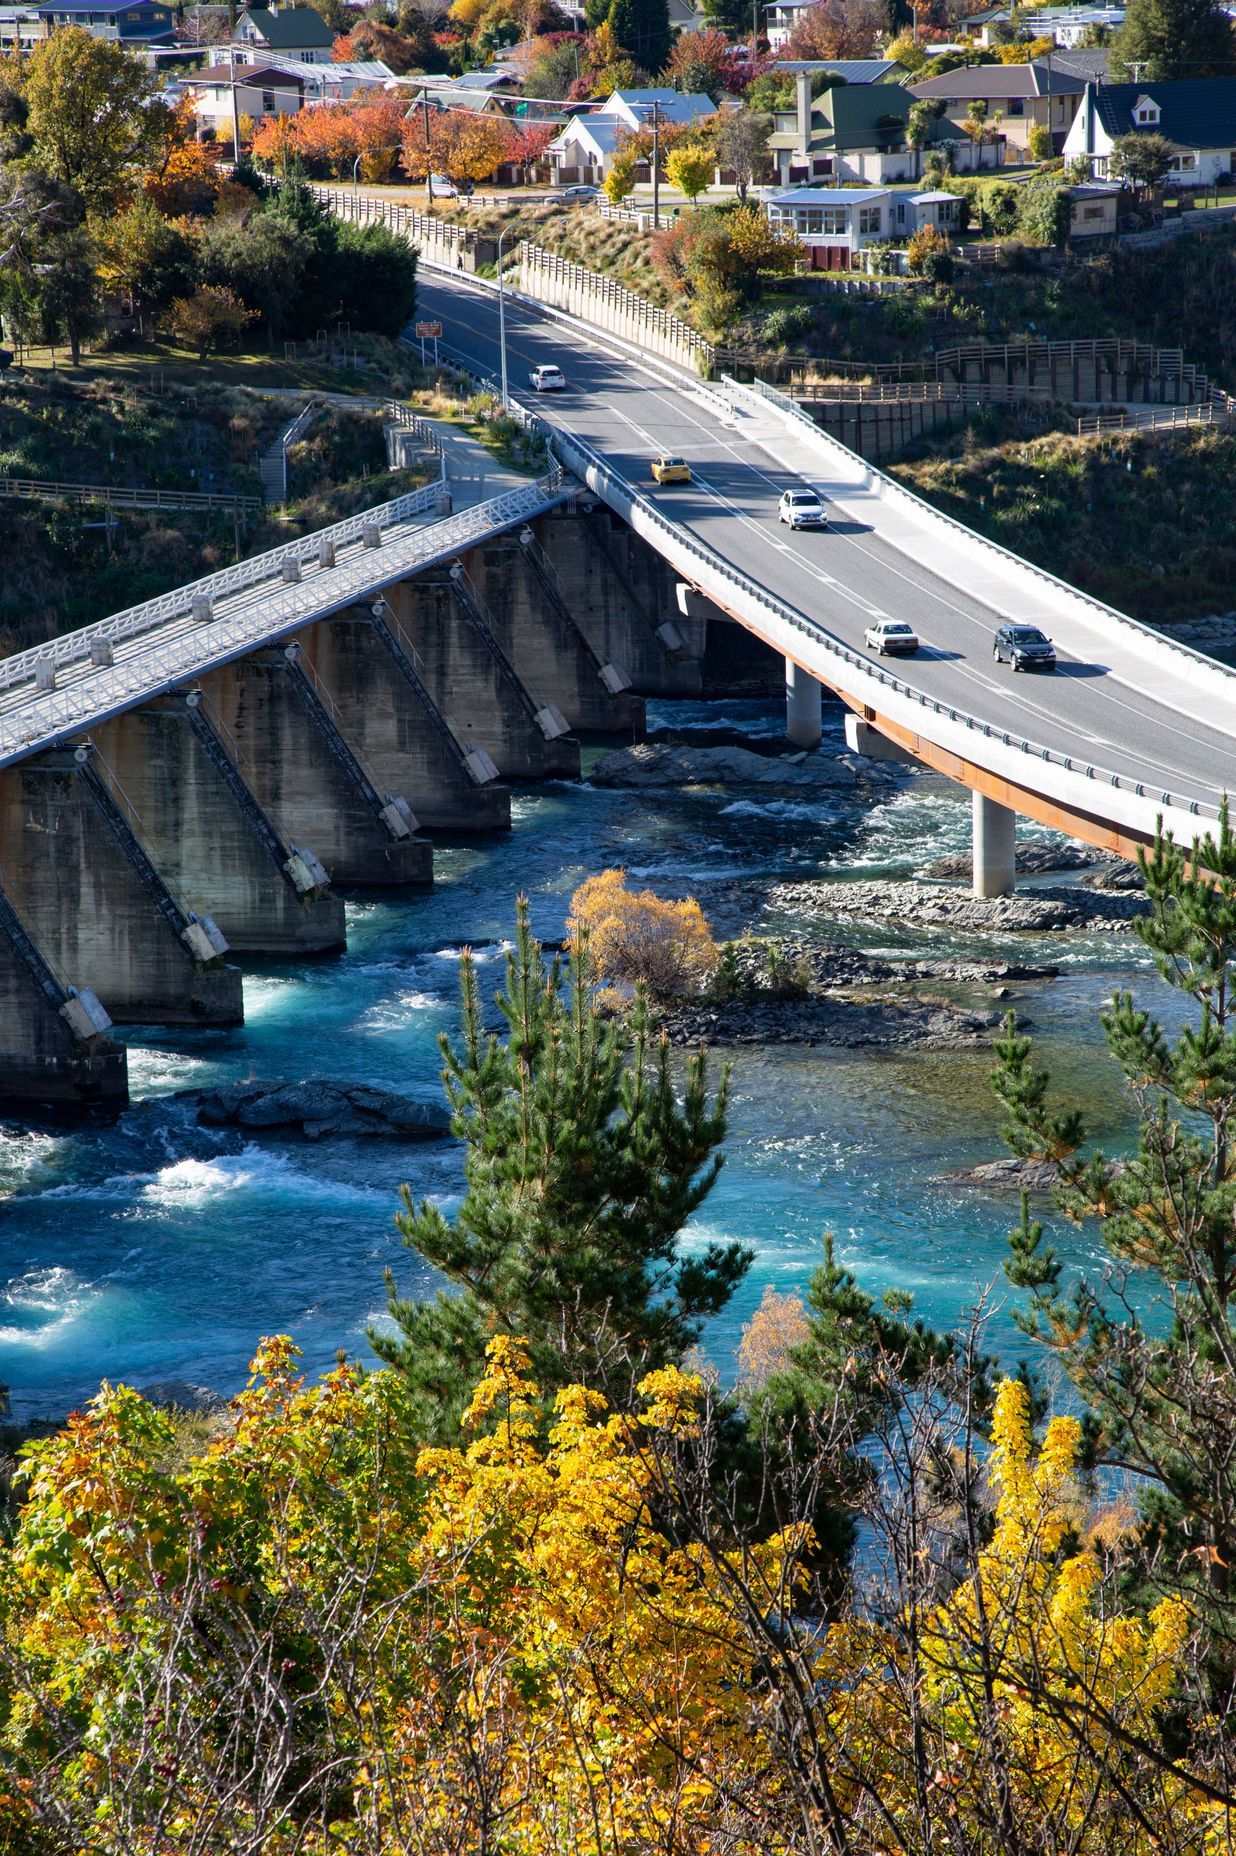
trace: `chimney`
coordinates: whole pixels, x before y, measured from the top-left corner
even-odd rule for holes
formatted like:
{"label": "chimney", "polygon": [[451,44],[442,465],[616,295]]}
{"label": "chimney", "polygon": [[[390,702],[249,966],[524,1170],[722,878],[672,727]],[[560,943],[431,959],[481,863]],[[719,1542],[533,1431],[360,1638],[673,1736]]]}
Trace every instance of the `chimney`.
{"label": "chimney", "polygon": [[809,147],[811,131],[811,72],[802,70],[795,72],[797,132],[800,154],[805,154]]}

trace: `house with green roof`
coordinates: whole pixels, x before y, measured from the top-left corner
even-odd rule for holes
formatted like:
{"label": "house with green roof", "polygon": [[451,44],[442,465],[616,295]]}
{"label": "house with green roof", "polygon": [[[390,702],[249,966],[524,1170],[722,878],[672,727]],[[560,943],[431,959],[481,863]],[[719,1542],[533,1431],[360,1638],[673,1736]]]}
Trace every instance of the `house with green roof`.
{"label": "house with green roof", "polygon": [[814,96],[812,72],[800,69],[795,73],[796,109],[776,112],[769,147],[782,187],[805,183],[849,181],[882,186],[891,182],[918,180],[932,146],[949,146],[957,173],[996,168],[1003,164],[1005,143],[1000,133],[976,144],[948,117],[935,118],[928,127],[929,138],[922,149],[911,148],[907,139],[913,96],[898,84],[833,84]]}
{"label": "house with green roof", "polygon": [[272,7],[243,11],[237,22],[234,41],[238,51],[247,61],[262,62],[272,53],[306,63],[330,63],[335,35],[320,14],[311,7]]}
{"label": "house with green roof", "polygon": [[1095,178],[1106,178],[1112,145],[1118,137],[1132,133],[1163,135],[1176,149],[1166,184],[1177,187],[1210,185],[1236,172],[1236,77],[1089,85],[1064,145],[1065,159],[1085,155]]}

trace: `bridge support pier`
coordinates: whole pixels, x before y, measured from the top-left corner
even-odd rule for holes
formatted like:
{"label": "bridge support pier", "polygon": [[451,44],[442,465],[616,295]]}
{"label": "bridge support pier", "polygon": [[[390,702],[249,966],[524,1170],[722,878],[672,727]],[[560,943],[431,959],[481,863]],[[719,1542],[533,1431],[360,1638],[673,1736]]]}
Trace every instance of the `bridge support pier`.
{"label": "bridge support pier", "polygon": [[569,737],[567,720],[556,708],[551,691],[525,682],[522,667],[507,638],[500,636],[490,609],[487,592],[472,579],[472,559],[454,564],[450,572],[423,575],[388,590],[387,596],[403,632],[416,650],[417,666],[431,698],[459,736],[483,743],[503,779],[531,780],[578,777],[580,765],[579,743]]}
{"label": "bridge support pier", "polygon": [[335,883],[356,888],[430,887],[433,883],[432,847],[428,839],[411,835],[394,800],[402,795],[377,790],[337,725],[330,694],[316,686],[296,645],[260,651],[210,673],[202,682],[207,699],[242,756],[245,775],[258,801],[287,840],[311,847]]}
{"label": "bridge support pier", "polygon": [[143,837],[154,860],[180,894],[214,917],[234,953],[281,957],[342,952],[346,944],[343,900],[316,888],[301,890],[283,868],[289,852],[245,780],[198,690],[157,699],[96,728],[92,736],[141,820]]}
{"label": "bridge support pier", "polygon": [[973,892],[976,898],[992,898],[1013,893],[1015,886],[1015,858],[1016,814],[1014,810],[975,790],[972,794],[972,830]]}
{"label": "bridge support pier", "polygon": [[645,696],[693,698],[700,694],[703,626],[680,612],[676,596],[677,576],[659,554],[617,517],[602,509],[580,516],[550,514],[530,524],[553,567],[567,605],[600,660],[620,666],[630,678],[630,691]]}
{"label": "bridge support pier", "polygon": [[74,1000],[49,966],[39,946],[7,897],[0,891],[0,1099],[17,1100],[27,1112],[33,1107],[55,1111],[124,1108],[128,1101],[126,1050],[106,1035],[106,1022],[90,997]]}
{"label": "bridge support pier", "polygon": [[811,749],[818,747],[822,737],[822,687],[819,681],[788,657],[785,662],[786,712],[786,733],[791,742],[800,748]]}
{"label": "bridge support pier", "polygon": [[6,771],[0,779],[0,826],[8,897],[40,946],[50,967],[69,984],[96,989],[114,1021],[178,1026],[237,1025],[243,1022],[241,974],[211,951],[206,940],[196,952],[186,911],[171,892],[125,809],[117,803],[91,749],[51,749]]}
{"label": "bridge support pier", "polygon": [[300,635],[302,646],[334,702],[340,728],[383,788],[405,795],[423,830],[468,833],[510,829],[509,789],[494,783],[497,770],[484,752],[474,753],[456,738],[432,698],[413,649],[388,602],[374,600],[318,623]]}

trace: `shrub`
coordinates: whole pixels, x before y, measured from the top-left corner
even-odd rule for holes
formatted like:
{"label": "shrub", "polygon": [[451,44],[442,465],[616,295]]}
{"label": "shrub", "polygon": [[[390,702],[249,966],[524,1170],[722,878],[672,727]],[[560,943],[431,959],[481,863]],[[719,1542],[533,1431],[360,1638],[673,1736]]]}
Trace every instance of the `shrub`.
{"label": "shrub", "polygon": [[952,279],[954,264],[951,241],[938,227],[928,224],[913,234],[906,245],[909,272],[933,282],[946,282]]}
{"label": "shrub", "polygon": [[651,997],[662,1000],[701,991],[718,965],[718,952],[700,907],[692,897],[679,901],[665,901],[649,890],[635,892],[627,887],[625,870],[609,869],[587,879],[573,894],[567,928],[573,945],[586,933],[592,959],[598,972],[619,986],[645,986]]}
{"label": "shrub", "polygon": [[1043,162],[1051,159],[1054,153],[1053,135],[1047,124],[1034,123],[1029,130],[1027,140],[1028,151],[1031,159],[1037,162]]}

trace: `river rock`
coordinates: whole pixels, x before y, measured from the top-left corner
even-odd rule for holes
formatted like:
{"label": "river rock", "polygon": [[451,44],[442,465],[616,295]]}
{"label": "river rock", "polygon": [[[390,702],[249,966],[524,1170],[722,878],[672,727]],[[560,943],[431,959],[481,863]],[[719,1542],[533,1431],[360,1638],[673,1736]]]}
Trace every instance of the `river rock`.
{"label": "river rock", "polygon": [[726,949],[738,978],[755,992],[826,992],[844,988],[930,981],[1002,987],[1012,983],[1053,979],[1059,974],[1056,966],[1008,962],[985,962],[961,959],[889,960],[838,944],[787,936],[749,937],[729,943]]}
{"label": "river rock", "polygon": [[1054,1163],[1008,1156],[1004,1158],[948,1173],[942,1176],[948,1183],[956,1185],[1040,1193],[1048,1193],[1056,1182],[1057,1169]]}
{"label": "river rock", "polygon": [[1146,900],[1139,895],[1053,887],[991,899],[978,899],[964,892],[912,881],[866,882],[784,883],[771,886],[765,898],[770,909],[812,913],[831,920],[882,920],[919,928],[937,928],[960,932],[1017,932],[1106,931],[1127,929],[1134,918],[1147,912]]}
{"label": "river rock", "polygon": [[[1046,840],[1025,840],[1016,845],[1016,871],[1024,876],[1063,871],[1088,870],[1096,866],[1123,865],[1123,860],[1116,859],[1109,853],[1078,845],[1053,843]],[[923,875],[931,880],[968,882],[971,878],[972,864],[971,853],[964,852],[936,860],[924,870]]]}
{"label": "river rock", "polygon": [[226,1409],[227,1400],[213,1389],[181,1379],[173,1378],[139,1388],[140,1396],[159,1409],[207,1415],[213,1415]]}
{"label": "river rock", "polygon": [[196,1095],[198,1121],[211,1127],[235,1127],[252,1131],[297,1130],[310,1140],[339,1135],[381,1136],[406,1140],[438,1140],[450,1133],[450,1116],[446,1108],[366,1085],[312,1078],[296,1083],[249,1082],[229,1085]]}
{"label": "river rock", "polygon": [[939,1002],[912,998],[887,998],[859,1001],[811,996],[794,1000],[762,997],[725,1003],[687,1002],[663,1012],[659,1026],[673,1045],[742,1045],[783,1043],[883,1049],[972,1050],[983,1047],[1001,1021],[1000,1014],[966,1011]]}
{"label": "river rock", "polygon": [[738,746],[702,747],[642,743],[604,756],[593,768],[590,778],[595,786],[616,787],[752,786],[795,789],[850,790],[858,785],[858,776],[847,760],[820,752],[766,756]]}

